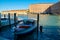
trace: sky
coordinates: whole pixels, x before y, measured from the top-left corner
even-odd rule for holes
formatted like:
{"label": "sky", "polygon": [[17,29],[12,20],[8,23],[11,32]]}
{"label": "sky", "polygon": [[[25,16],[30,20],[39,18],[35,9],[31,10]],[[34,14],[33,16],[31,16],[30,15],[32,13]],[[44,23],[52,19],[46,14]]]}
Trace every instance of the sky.
{"label": "sky", "polygon": [[11,10],[20,10],[25,9],[29,9],[29,5],[33,4],[44,3],[55,3],[59,1],[57,0],[0,0],[0,11]]}

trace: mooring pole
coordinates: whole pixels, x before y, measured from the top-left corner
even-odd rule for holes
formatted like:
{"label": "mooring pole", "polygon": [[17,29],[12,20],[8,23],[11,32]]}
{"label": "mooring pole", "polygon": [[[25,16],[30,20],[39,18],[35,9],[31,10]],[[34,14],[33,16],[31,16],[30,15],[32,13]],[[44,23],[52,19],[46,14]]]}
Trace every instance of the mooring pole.
{"label": "mooring pole", "polygon": [[37,40],[38,40],[38,34],[39,22],[39,12],[37,15]]}
{"label": "mooring pole", "polygon": [[[16,17],[16,13],[14,13],[14,25],[16,29],[16,21],[17,21]],[[14,30],[14,40],[16,40],[16,35]]]}
{"label": "mooring pole", "polygon": [[16,17],[16,13],[14,13],[14,18],[15,28],[16,26],[16,20],[17,22]]}
{"label": "mooring pole", "polygon": [[10,14],[11,13],[8,13],[8,17],[9,25],[11,25]]}
{"label": "mooring pole", "polygon": [[6,14],[4,14],[4,18],[6,18]]}
{"label": "mooring pole", "polygon": [[0,14],[0,28],[1,26],[1,12]]}
{"label": "mooring pole", "polygon": [[43,26],[40,26],[40,33],[42,33]]}

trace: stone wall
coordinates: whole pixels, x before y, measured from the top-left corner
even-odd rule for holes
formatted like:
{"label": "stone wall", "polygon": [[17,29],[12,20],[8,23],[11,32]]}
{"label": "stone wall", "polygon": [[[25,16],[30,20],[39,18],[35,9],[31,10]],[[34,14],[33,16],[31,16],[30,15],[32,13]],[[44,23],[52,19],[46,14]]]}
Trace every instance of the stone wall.
{"label": "stone wall", "polygon": [[46,13],[48,11],[49,7],[53,5],[54,4],[32,4],[32,6],[31,4],[29,8],[30,12],[37,13],[44,13],[42,12]]}
{"label": "stone wall", "polygon": [[60,2],[57,3],[51,6],[51,12],[54,14],[60,14]]}
{"label": "stone wall", "polygon": [[60,2],[58,2],[54,4],[34,4],[30,5],[29,10],[31,11],[29,12],[36,13],[49,13],[56,14],[60,14]]}

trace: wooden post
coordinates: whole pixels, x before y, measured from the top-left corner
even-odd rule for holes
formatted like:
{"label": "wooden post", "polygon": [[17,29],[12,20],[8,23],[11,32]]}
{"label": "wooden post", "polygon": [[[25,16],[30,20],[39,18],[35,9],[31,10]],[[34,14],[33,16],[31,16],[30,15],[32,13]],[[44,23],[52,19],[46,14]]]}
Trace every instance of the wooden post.
{"label": "wooden post", "polygon": [[38,40],[38,34],[39,22],[39,12],[37,15],[37,40]]}
{"label": "wooden post", "polygon": [[14,18],[15,28],[16,26],[16,20],[17,22],[16,17],[16,13],[14,13]]}
{"label": "wooden post", "polygon": [[[16,13],[14,13],[14,22],[15,24],[14,25],[16,29]],[[14,30],[14,40],[16,40],[16,35]]]}
{"label": "wooden post", "polygon": [[6,14],[4,14],[4,20],[6,18]]}
{"label": "wooden post", "polygon": [[27,10],[27,17],[28,19],[29,10]]}
{"label": "wooden post", "polygon": [[40,33],[42,33],[43,26],[40,26]]}
{"label": "wooden post", "polygon": [[11,24],[10,15],[10,13],[8,13],[8,17],[9,25]]}
{"label": "wooden post", "polygon": [[1,26],[1,12],[0,14],[0,28]]}

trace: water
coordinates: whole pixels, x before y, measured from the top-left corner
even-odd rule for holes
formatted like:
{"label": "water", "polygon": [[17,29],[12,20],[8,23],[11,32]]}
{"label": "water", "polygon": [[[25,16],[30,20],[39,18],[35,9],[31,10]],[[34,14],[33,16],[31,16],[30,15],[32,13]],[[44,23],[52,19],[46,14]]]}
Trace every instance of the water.
{"label": "water", "polygon": [[27,15],[23,16],[21,15],[17,17],[20,19],[28,19],[28,16]]}
{"label": "water", "polygon": [[[13,25],[11,26],[5,27],[1,30],[0,35],[0,39],[4,38],[3,39],[3,40],[7,39],[12,40],[14,40],[14,32],[13,27],[16,27]],[[9,25],[8,20],[3,21],[2,19],[1,21],[2,23],[0,24],[4,25],[8,25],[8,23]],[[23,16],[19,15],[21,16],[17,16],[17,18],[22,19],[27,19],[27,16]],[[12,18],[11,23],[14,23],[14,16],[11,16],[11,20]],[[2,18],[5,18],[3,17],[5,16],[1,15]],[[5,17],[8,18],[8,15]]]}
{"label": "water", "polygon": [[[39,15],[39,23],[41,26],[43,26],[43,33],[41,35],[39,31],[39,40],[60,40],[60,15],[43,15],[43,14],[41,14]],[[29,16],[29,18],[34,18],[37,19],[37,14],[28,14],[32,16]],[[34,33],[36,35],[36,34]],[[40,31],[40,30],[39,30]],[[36,37],[35,37],[36,38]]]}
{"label": "water", "polygon": [[[60,40],[60,16],[58,15],[40,15],[40,25],[44,26],[43,27],[43,33],[44,31],[43,35],[45,34],[45,38],[44,36],[42,37],[44,38],[47,40]],[[42,39],[42,40],[43,40],[44,39]]]}
{"label": "water", "polygon": [[[39,40],[60,40],[60,15],[42,15],[40,14],[40,16],[39,16],[39,23],[41,26],[43,26],[43,31],[42,34],[40,34],[40,29],[38,33],[38,35],[39,37],[38,38]],[[3,36],[7,38],[11,39],[12,37],[11,36],[13,36],[13,34],[11,32],[13,32],[13,31],[11,31],[11,29],[10,28],[5,31],[1,33],[0,33],[0,35],[4,34]],[[34,18],[37,19],[37,15],[36,14],[30,14],[28,16],[26,15],[26,16],[22,16],[21,15],[17,17],[21,19]],[[29,39],[32,40],[33,37],[35,39],[37,38],[36,36],[36,30],[34,31],[34,33],[32,33],[30,36],[26,37],[26,39]],[[6,36],[8,34],[9,36]],[[9,35],[10,33],[11,35]],[[5,33],[5,34],[4,33]],[[24,38],[23,38],[24,39]]]}
{"label": "water", "polygon": [[[60,15],[49,15],[43,14],[45,15],[41,14],[39,16],[39,21],[40,25],[45,26],[60,26]],[[29,14],[29,16],[28,14],[29,18],[36,18],[37,20],[37,14]]]}
{"label": "water", "polygon": [[56,15],[40,15],[40,25],[47,26],[60,26],[60,16]]}

